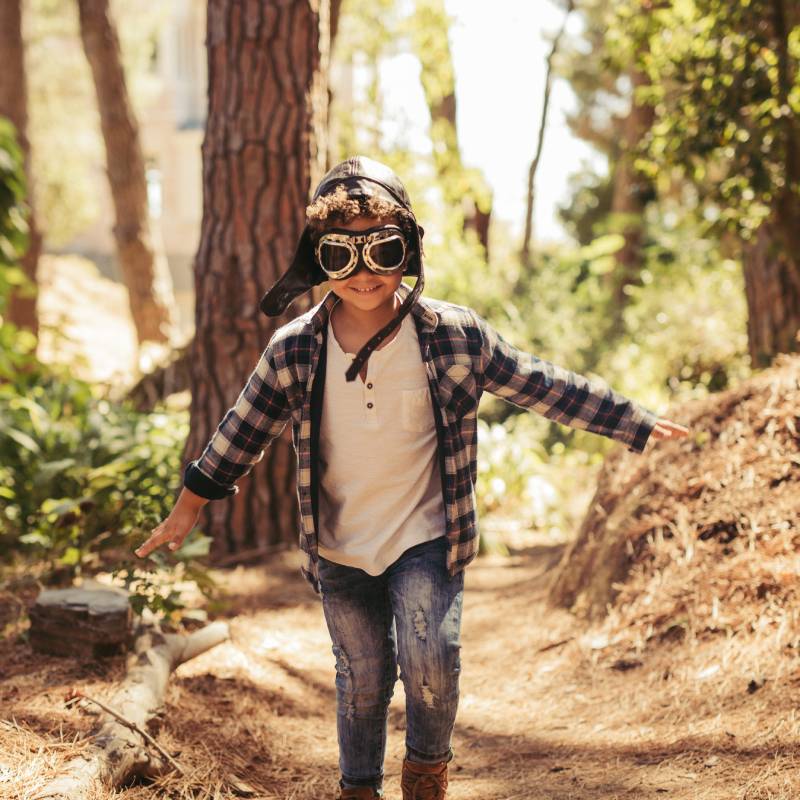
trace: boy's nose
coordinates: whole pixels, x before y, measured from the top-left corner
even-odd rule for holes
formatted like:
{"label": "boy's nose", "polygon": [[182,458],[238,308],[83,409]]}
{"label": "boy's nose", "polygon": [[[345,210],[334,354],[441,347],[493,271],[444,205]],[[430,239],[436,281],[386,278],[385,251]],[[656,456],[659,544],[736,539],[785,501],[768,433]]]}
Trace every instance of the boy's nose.
{"label": "boy's nose", "polygon": [[364,260],[363,254],[363,250],[359,247],[356,266],[351,274],[351,277],[359,274],[362,270],[369,270]]}

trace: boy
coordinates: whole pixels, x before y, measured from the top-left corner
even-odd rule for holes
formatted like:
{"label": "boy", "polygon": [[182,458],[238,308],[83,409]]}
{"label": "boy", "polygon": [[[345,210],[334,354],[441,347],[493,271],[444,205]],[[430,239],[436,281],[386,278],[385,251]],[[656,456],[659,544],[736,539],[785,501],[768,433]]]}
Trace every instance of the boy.
{"label": "boy", "polygon": [[[336,659],[337,721],[341,776],[339,800],[381,798],[388,712],[399,665],[406,696],[406,752],[402,772],[402,800],[445,800],[448,764],[453,757],[451,738],[457,706],[464,568],[477,554],[475,498],[478,399],[484,389],[559,422],[615,438],[641,453],[649,436],[686,435],[687,429],[651,414],[607,387],[515,349],[469,308],[419,298],[424,285],[421,234],[403,184],[387,166],[358,155],[336,166],[321,181],[306,212],[307,222],[290,268],[262,299],[261,309],[270,316],[280,315],[294,298],[327,279],[331,290],[321,303],[276,331],[233,408],[228,411],[200,458],[188,465],[176,507],[137,551],[142,557],[163,543],[177,549],[196,522],[203,503],[238,492],[235,481],[248,472],[291,417],[297,459],[304,576],[320,596]],[[401,281],[404,274],[418,277],[413,290]]]}

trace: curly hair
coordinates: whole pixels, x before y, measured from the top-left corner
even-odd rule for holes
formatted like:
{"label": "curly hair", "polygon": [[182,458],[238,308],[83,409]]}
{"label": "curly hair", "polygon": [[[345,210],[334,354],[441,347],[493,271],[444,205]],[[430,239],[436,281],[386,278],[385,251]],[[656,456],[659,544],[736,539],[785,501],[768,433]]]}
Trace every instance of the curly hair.
{"label": "curly hair", "polygon": [[396,224],[408,234],[415,224],[413,215],[405,209],[387,201],[373,197],[353,199],[349,197],[343,185],[338,185],[333,193],[322,196],[306,208],[306,221],[315,236],[319,236],[322,232],[336,226],[349,223],[358,216],[370,216]]}

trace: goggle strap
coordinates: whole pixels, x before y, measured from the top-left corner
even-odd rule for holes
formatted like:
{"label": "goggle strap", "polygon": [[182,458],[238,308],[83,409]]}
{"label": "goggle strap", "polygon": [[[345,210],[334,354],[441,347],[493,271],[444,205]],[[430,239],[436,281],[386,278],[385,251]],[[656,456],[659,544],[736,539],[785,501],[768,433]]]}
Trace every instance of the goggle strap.
{"label": "goggle strap", "polygon": [[397,316],[381,329],[372,337],[367,342],[356,355],[345,373],[346,382],[352,382],[357,377],[360,371],[376,347],[389,336],[394,329],[400,324],[405,316],[410,312],[411,308],[421,293],[424,286],[424,278],[421,271],[413,289],[402,303]]}

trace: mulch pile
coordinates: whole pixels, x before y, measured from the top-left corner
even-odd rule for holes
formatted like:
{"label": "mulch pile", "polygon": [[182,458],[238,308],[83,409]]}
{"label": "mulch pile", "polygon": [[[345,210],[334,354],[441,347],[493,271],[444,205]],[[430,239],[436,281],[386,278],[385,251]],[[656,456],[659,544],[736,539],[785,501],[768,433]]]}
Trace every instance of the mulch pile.
{"label": "mulch pile", "polygon": [[[628,575],[613,586],[617,590],[604,623],[610,642],[638,651],[656,643],[778,628],[781,641],[796,630],[799,638],[798,616],[800,581],[800,357],[784,355],[772,367],[733,389],[682,405],[663,415],[690,428],[690,436],[676,441],[661,440],[643,455],[615,451],[603,469],[621,471],[647,487],[634,516],[626,527]],[[609,508],[623,499],[597,495],[594,500]],[[616,474],[612,484],[629,492],[632,483]],[[789,636],[790,646],[798,647],[800,639]]]}

